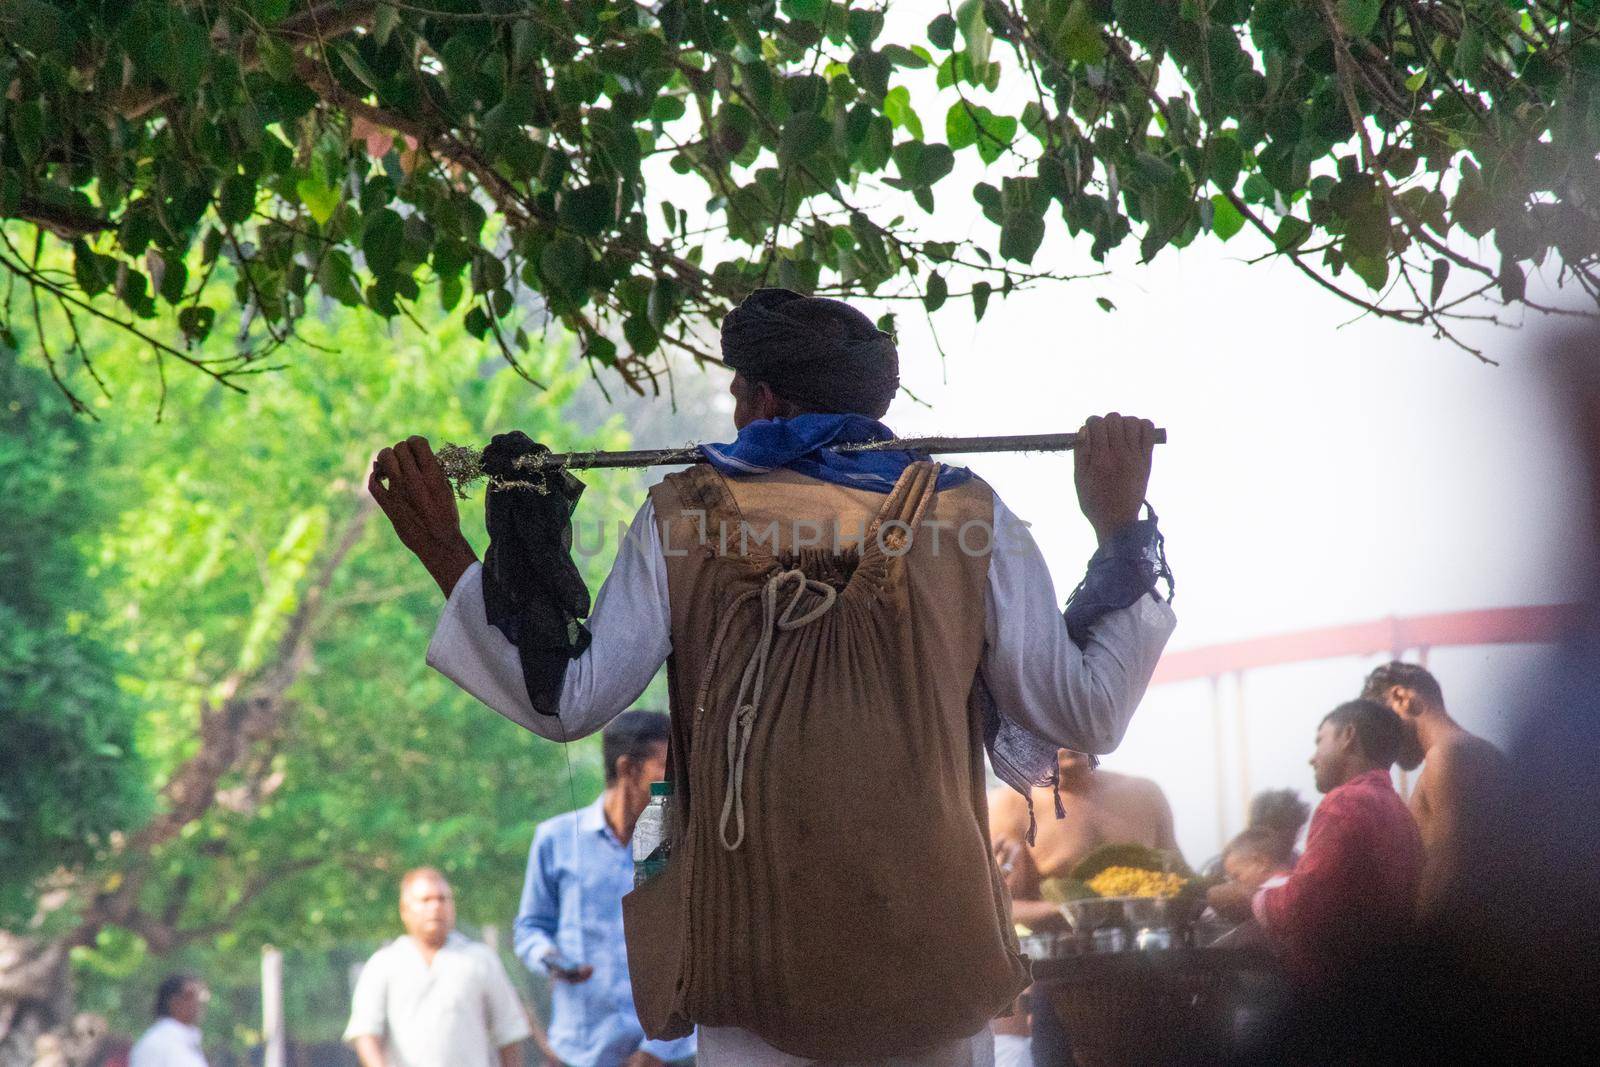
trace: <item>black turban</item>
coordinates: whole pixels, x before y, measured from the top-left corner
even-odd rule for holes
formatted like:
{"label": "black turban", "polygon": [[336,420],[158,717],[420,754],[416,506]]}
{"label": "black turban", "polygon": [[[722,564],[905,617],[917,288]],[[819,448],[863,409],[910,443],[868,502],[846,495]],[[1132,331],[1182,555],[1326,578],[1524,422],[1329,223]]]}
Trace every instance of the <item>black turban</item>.
{"label": "black turban", "polygon": [[876,328],[864,314],[841,301],[805,296],[783,288],[759,288],[725,317],[720,333],[723,363],[747,377],[768,384],[778,396],[806,410],[827,413],[853,413],[881,419],[899,387],[897,350],[892,336]]}

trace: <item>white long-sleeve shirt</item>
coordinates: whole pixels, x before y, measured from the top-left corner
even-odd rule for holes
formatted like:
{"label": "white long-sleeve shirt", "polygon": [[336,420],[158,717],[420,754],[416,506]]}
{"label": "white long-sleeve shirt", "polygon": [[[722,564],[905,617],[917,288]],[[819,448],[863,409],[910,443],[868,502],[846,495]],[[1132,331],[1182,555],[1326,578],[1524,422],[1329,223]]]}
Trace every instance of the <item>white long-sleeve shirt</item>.
{"label": "white long-sleeve shirt", "polygon": [[[1015,722],[1058,746],[1097,754],[1111,751],[1119,744],[1177,621],[1169,605],[1150,595],[1095,622],[1084,650],[1070,640],[1048,568],[1027,527],[995,498],[993,546],[985,595],[986,645],[980,665],[996,707]],[[452,591],[427,651],[427,663],[500,714],[548,740],[571,741],[599,730],[638,699],[671,652],[669,592],[664,555],[652,503],[647,499],[634,519],[589,615],[592,644],[566,668],[557,716],[537,714],[529,700],[517,650],[486,618],[479,564],[468,568]],[[797,1067],[805,1061],[770,1047],[755,1034],[736,1028],[699,1028],[698,1060],[702,1067]],[[993,1062],[992,1040],[987,1027],[974,1036],[894,1061],[895,1067],[985,1067]]]}
{"label": "white long-sleeve shirt", "polygon": [[[1102,618],[1092,626],[1087,648],[1080,650],[1069,638],[1048,568],[1027,527],[996,497],[993,544],[986,590],[986,645],[980,665],[997,708],[1012,721],[1060,747],[1101,755],[1118,746],[1176,622],[1171,607],[1152,595]],[[600,730],[641,695],[671,652],[669,595],[665,561],[652,501],[647,500],[634,518],[587,622],[593,638],[588,650],[567,665],[557,716],[539,715],[529,701],[517,649],[486,619],[479,565],[470,566],[453,589],[427,652],[427,663],[496,711],[540,736],[557,741],[572,741]]]}

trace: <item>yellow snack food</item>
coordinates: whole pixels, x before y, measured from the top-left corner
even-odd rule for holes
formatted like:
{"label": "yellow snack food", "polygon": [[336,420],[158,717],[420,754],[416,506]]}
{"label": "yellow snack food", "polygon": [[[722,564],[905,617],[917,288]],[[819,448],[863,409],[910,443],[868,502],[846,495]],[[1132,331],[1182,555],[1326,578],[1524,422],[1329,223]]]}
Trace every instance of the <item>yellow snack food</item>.
{"label": "yellow snack food", "polygon": [[1168,898],[1176,896],[1185,886],[1188,880],[1179,875],[1125,866],[1113,866],[1107,868],[1088,881],[1088,886],[1101,897],[1129,897]]}

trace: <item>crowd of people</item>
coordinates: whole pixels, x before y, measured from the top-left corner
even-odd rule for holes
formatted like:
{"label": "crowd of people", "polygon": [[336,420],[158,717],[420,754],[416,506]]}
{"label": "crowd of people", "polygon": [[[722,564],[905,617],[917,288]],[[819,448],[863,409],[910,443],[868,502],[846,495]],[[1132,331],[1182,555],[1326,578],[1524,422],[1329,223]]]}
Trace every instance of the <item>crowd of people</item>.
{"label": "crowd of people", "polygon": [[[1417,664],[1390,662],[1370,672],[1358,698],[1336,706],[1319,721],[1310,760],[1321,801],[1314,814],[1294,790],[1270,790],[1254,797],[1246,826],[1203,871],[1213,882],[1206,899],[1216,916],[1237,923],[1232,943],[1267,945],[1279,955],[1289,981],[1312,989],[1403,943],[1438,903],[1441,890],[1463,876],[1461,827],[1475,824],[1506,796],[1506,760],[1493,745],[1467,731],[1449,715],[1436,677]],[[991,829],[999,865],[1011,894],[1013,919],[1031,932],[1063,929],[1061,906],[1041,892],[1048,879],[1063,876],[1101,844],[1136,844],[1176,853],[1170,805],[1155,782],[1097,769],[1082,753],[1060,752],[1060,792],[1065,820],[1040,820],[1033,843],[1028,845],[1026,809],[1012,792],[1000,787],[991,794]],[[995,1021],[996,1063],[1004,1067],[1070,1063],[1070,1039],[1053,1012],[1028,1012],[1026,997],[1011,1015]],[[1407,802],[1397,793],[1391,773],[1396,764],[1411,772],[1423,768]],[[1054,802],[1047,788],[1033,798],[1039,807]],[[1310,827],[1300,848],[1300,833],[1310,817]]]}
{"label": "crowd of people", "polygon": [[[591,804],[541,823],[534,832],[512,944],[518,961],[550,982],[549,1028],[528,1011],[494,951],[456,931],[453,889],[432,867],[409,871],[398,888],[402,934],[376,952],[360,971],[345,1036],[364,1067],[439,1067],[459,1063],[520,1067],[529,1040],[546,1067],[655,1067],[694,1062],[695,1037],[658,1041],[647,1037],[634,1009],[621,900],[635,886],[630,837],[667,765],[670,723],[663,713],[632,709],[613,720],[601,734],[606,786]],[[1421,666],[1394,661],[1371,672],[1359,698],[1336,706],[1318,723],[1310,762],[1322,800],[1314,813],[1293,789],[1268,790],[1254,797],[1245,826],[1206,867],[1209,907],[1278,952],[1290,980],[1311,986],[1399,943],[1462,872],[1460,831],[1506,797],[1506,759],[1488,742],[1469,733],[1449,715],[1438,680]],[[1016,925],[1032,933],[1063,930],[1062,907],[1042,890],[1107,843],[1146,846],[1180,858],[1170,803],[1155,781],[1099,768],[1084,752],[1060,749],[1056,784],[1036,788],[1031,804],[1049,814],[1030,823],[1029,799],[1002,785],[990,791],[989,831]],[[209,993],[199,978],[173,974],[158,989],[155,1023],[133,1048],[130,1067],[204,1067],[199,1022]],[[1053,1012],[1032,1010],[1026,995],[992,1023],[996,1067],[1071,1064],[1070,1038]],[[1394,765],[1420,773],[1407,803],[1396,791],[1391,775]]]}

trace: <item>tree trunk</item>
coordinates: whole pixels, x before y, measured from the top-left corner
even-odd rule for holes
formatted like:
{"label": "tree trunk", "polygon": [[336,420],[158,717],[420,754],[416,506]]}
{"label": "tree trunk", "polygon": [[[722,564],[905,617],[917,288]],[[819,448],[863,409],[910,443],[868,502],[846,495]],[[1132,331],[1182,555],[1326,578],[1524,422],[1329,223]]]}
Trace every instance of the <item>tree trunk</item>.
{"label": "tree trunk", "polygon": [[41,1038],[65,1032],[71,1020],[73,1000],[66,943],[62,941],[41,941],[0,931],[0,1067],[32,1067],[37,1057]]}

